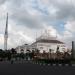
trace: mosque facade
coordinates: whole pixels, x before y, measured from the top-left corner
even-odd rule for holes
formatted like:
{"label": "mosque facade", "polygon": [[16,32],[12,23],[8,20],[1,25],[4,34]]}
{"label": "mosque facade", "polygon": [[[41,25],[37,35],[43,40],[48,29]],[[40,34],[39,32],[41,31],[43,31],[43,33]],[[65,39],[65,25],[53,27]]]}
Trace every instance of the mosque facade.
{"label": "mosque facade", "polygon": [[54,36],[48,35],[51,33],[44,33],[39,37],[35,39],[37,40],[30,45],[26,45],[20,46],[16,48],[17,53],[21,53],[22,48],[23,49],[25,54],[26,52],[26,50],[31,50],[29,51],[35,50],[39,50],[41,54],[42,53],[45,51],[45,52],[49,52],[51,49],[51,52],[56,52],[57,48],[59,48],[59,51],[62,52],[66,52],[67,50],[66,44],[65,43],[58,40],[57,41],[57,37],[52,37]]}

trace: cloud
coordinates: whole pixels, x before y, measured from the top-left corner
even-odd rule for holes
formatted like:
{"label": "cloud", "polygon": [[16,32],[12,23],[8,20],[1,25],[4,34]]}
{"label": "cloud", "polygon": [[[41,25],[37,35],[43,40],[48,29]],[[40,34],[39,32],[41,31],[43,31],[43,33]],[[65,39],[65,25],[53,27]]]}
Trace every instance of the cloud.
{"label": "cloud", "polygon": [[71,21],[67,21],[66,25],[65,23],[65,28],[70,31],[74,33],[75,31],[75,21],[73,20],[69,20]]}
{"label": "cloud", "polygon": [[1,5],[7,1],[5,0],[0,0],[0,5]]}
{"label": "cloud", "polygon": [[[34,38],[34,34],[35,36],[37,31],[37,36],[40,36],[42,30],[43,32],[46,29],[52,30],[51,31],[50,33],[54,36],[58,35],[58,39],[62,40],[62,41],[66,42],[74,40],[75,36],[74,37],[75,31],[75,25],[74,27],[75,21],[75,1],[73,0],[0,0],[0,36],[1,34],[0,38],[0,42],[3,37],[5,27],[6,19],[6,14],[8,11],[9,15],[9,33],[8,46],[9,48],[14,47],[15,47],[22,44],[31,42],[35,40],[36,36]],[[1,42],[0,46],[2,49],[3,45],[3,42]]]}

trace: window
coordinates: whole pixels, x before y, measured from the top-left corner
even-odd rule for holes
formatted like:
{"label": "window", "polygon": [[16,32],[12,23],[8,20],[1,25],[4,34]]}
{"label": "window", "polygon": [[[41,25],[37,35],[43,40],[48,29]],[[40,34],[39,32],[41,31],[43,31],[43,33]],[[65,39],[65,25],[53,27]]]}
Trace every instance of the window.
{"label": "window", "polygon": [[43,46],[43,44],[38,44],[38,46]]}
{"label": "window", "polygon": [[21,49],[21,53],[24,53],[24,51],[25,50]]}
{"label": "window", "polygon": [[56,45],[59,47],[60,47],[60,45]]}
{"label": "window", "polygon": [[40,49],[43,49],[43,47],[40,47]]}
{"label": "window", "polygon": [[62,50],[65,50],[65,48],[62,48]]}
{"label": "window", "polygon": [[34,49],[36,48],[31,48]]}
{"label": "window", "polygon": [[62,47],[65,47],[65,45],[62,45]]}

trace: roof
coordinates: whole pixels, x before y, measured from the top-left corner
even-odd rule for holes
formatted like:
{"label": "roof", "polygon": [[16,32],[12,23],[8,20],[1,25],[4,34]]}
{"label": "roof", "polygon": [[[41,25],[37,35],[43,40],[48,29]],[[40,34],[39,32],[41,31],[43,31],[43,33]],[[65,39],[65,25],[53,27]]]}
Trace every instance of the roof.
{"label": "roof", "polygon": [[45,39],[41,39],[37,41],[32,44],[39,42],[42,43],[53,43],[64,44],[64,43],[58,40],[49,40]]}

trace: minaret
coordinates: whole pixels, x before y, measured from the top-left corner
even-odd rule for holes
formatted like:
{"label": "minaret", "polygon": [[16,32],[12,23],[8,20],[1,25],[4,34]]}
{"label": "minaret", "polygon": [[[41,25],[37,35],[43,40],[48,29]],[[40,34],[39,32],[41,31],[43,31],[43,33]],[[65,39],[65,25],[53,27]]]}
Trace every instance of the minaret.
{"label": "minaret", "polygon": [[5,31],[4,38],[4,50],[7,50],[7,46],[8,34],[8,14],[7,12],[6,23]]}

